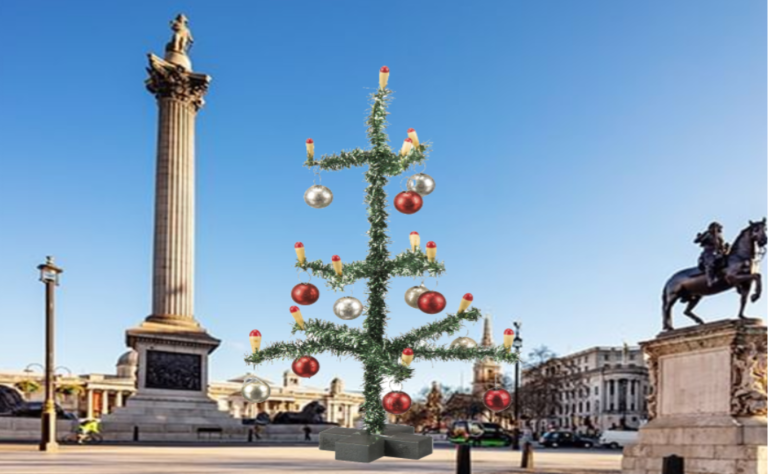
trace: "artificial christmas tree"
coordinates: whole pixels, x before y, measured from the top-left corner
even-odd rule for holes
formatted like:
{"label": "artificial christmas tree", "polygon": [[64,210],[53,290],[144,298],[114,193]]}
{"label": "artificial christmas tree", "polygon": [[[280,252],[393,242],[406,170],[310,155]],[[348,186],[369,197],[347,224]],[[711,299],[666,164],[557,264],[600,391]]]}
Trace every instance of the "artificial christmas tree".
{"label": "artificial christmas tree", "polygon": [[[458,313],[451,314],[393,339],[385,336],[387,313],[386,299],[390,276],[420,277],[426,273],[433,277],[441,275],[446,267],[435,259],[437,245],[429,241],[426,255],[421,249],[417,233],[412,233],[409,239],[410,248],[390,259],[387,230],[387,195],[384,189],[390,178],[403,174],[413,165],[426,161],[428,145],[418,140],[415,130],[408,129],[408,137],[399,153],[389,148],[386,127],[387,106],[392,92],[386,88],[390,70],[383,66],[379,75],[380,88],[371,96],[371,110],[367,122],[371,150],[356,149],[314,159],[316,142],[308,140],[305,167],[331,171],[367,165],[365,198],[370,226],[367,258],[363,261],[345,262],[341,272],[341,265],[306,260],[304,245],[296,243],[297,258],[296,267],[324,279],[330,289],[337,291],[361,279],[367,279],[367,306],[362,330],[318,319],[303,320],[298,307],[291,307],[291,313],[297,321],[292,330],[293,334],[302,331],[307,335],[303,340],[274,343],[246,358],[246,362],[255,365],[275,359],[297,359],[328,352],[334,355],[353,357],[363,363],[365,401],[362,406],[365,430],[334,428],[321,433],[319,449],[336,450],[336,459],[370,462],[384,455],[417,459],[432,453],[432,438],[425,436],[415,436],[411,427],[385,424],[386,417],[385,408],[392,414],[410,406],[410,397],[402,392],[392,392],[382,401],[382,384],[387,376],[392,383],[400,383],[412,377],[415,370],[402,361],[404,351],[416,361],[447,360],[473,361],[488,357],[513,364],[516,356],[502,346],[484,347],[465,343],[442,347],[424,344],[445,334],[453,334],[461,329],[463,321],[477,321],[481,315],[479,309],[468,307],[473,295],[465,294]],[[431,315],[445,308],[445,299],[440,293],[429,291],[418,296],[418,307]],[[396,209],[408,214],[416,213],[422,206],[422,196],[410,190],[406,200],[395,204]],[[300,294],[292,293],[293,300],[300,304],[310,304],[317,300],[318,294],[302,286]]]}

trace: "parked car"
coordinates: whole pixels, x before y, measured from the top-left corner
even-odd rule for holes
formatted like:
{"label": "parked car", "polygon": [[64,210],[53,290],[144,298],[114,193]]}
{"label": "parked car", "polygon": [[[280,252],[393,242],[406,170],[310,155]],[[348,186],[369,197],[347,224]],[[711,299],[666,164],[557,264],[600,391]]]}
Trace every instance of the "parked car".
{"label": "parked car", "polygon": [[[10,416],[18,417],[41,418],[43,409],[43,402],[27,402],[18,406],[11,411]],[[57,419],[62,420],[78,420],[75,414],[67,412],[60,406],[56,403],[55,407],[57,415]]]}
{"label": "parked car", "polygon": [[622,448],[628,444],[632,444],[637,443],[638,431],[622,430],[607,430],[602,433],[598,443],[602,446],[614,449]]}
{"label": "parked car", "polygon": [[499,425],[495,423],[489,423],[474,421],[455,421],[449,428],[447,435],[447,439],[451,442],[457,444],[469,444],[475,446],[510,446],[512,442],[512,436]]}
{"label": "parked car", "polygon": [[571,447],[590,448],[595,445],[595,439],[587,438],[575,433],[568,431],[552,431],[546,433],[540,438],[539,442],[541,446],[554,448],[563,447]]}

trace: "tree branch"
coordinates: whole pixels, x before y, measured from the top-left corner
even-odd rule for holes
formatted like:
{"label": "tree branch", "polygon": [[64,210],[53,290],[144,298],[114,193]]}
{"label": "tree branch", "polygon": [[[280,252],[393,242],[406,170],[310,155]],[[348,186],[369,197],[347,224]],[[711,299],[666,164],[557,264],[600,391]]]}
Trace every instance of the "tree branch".
{"label": "tree branch", "polygon": [[305,261],[303,265],[297,261],[294,267],[311,272],[312,275],[326,280],[326,285],[334,291],[343,290],[345,285],[350,285],[361,279],[369,277],[368,268],[366,261],[356,261],[348,263],[343,263],[342,272],[342,276],[338,276],[333,268],[333,264],[324,264],[322,260],[316,260],[311,262]]}
{"label": "tree branch", "polygon": [[338,171],[339,170],[367,164],[371,155],[371,151],[366,151],[359,148],[356,148],[350,151],[342,151],[337,154],[322,155],[320,160],[309,159],[308,157],[303,166],[310,168],[317,166],[322,170]]}
{"label": "tree branch", "polygon": [[471,307],[461,313],[457,314],[449,314],[444,318],[414,329],[392,340],[390,348],[398,354],[398,358],[402,350],[409,347],[415,350],[418,343],[427,340],[436,340],[445,333],[452,335],[461,329],[463,321],[470,321],[474,322],[480,319],[481,315],[481,311],[474,307]]}
{"label": "tree branch", "polygon": [[497,362],[514,363],[517,359],[517,355],[502,346],[486,347],[478,347],[471,348],[429,347],[418,347],[414,348],[414,360],[430,360],[453,361],[476,361],[485,358],[490,358]]}
{"label": "tree branch", "polygon": [[[350,356],[357,357],[359,353],[358,346],[366,337],[361,330],[317,319],[310,319],[305,321],[305,332],[308,338],[302,341],[276,342],[261,350],[255,352],[245,359],[245,363],[258,364],[271,360],[292,359],[305,355],[319,354],[325,352],[340,356]],[[292,329],[292,334],[301,331],[298,324],[294,323]]]}
{"label": "tree branch", "polygon": [[428,272],[430,276],[436,277],[442,274],[445,270],[445,264],[434,261],[430,263],[420,247],[415,251],[407,250],[399,254],[390,261],[389,268],[391,276],[414,277],[422,276],[424,272]]}
{"label": "tree branch", "polygon": [[418,148],[414,147],[407,155],[403,157],[393,154],[393,159],[389,160],[384,171],[387,176],[397,176],[407,170],[411,165],[424,163],[427,158],[430,145],[426,143],[420,143]]}

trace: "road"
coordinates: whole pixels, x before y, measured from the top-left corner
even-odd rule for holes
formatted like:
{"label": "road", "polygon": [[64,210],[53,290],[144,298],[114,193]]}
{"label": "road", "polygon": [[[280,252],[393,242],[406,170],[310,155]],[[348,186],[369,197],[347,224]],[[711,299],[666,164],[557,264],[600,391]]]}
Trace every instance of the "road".
{"label": "road", "polygon": [[[455,472],[455,449],[449,446],[436,446],[433,454],[418,461],[383,458],[371,464],[363,464],[335,461],[333,452],[319,451],[316,446],[191,446],[169,447],[130,446],[62,446],[60,453],[39,453],[32,444],[2,444],[0,448],[0,472],[7,474],[189,474],[214,473],[218,474],[273,473],[289,474],[328,473],[379,473],[396,472],[426,474]],[[620,471],[621,455],[619,451],[590,450],[564,450],[540,450],[535,453],[536,472],[556,473],[615,474]],[[521,453],[499,448],[472,448],[472,474],[490,474],[515,472],[513,468],[519,466]]]}

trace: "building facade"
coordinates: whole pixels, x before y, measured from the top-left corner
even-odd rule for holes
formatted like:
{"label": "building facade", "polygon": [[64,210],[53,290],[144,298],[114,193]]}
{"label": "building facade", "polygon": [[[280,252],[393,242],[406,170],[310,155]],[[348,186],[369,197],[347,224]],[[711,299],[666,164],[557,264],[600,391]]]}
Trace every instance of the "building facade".
{"label": "building facade", "polygon": [[533,378],[545,381],[554,393],[551,406],[547,415],[530,418],[530,425],[539,432],[553,427],[581,431],[620,429],[637,429],[646,421],[647,415],[646,397],[650,389],[648,372],[640,347],[594,347],[561,357],[554,358],[524,372],[522,380],[524,394],[527,385],[536,383]]}
{"label": "building facade", "polygon": [[[262,378],[270,386],[271,396],[267,401],[258,404],[250,403],[243,398],[241,391],[244,380],[249,374],[223,382],[211,382],[208,386],[208,396],[217,402],[220,410],[227,411],[236,418],[253,418],[264,411],[272,417],[281,411],[301,411],[309,402],[320,401],[326,408],[326,421],[337,423],[344,427],[352,427],[359,416],[358,410],[365,398],[361,392],[346,391],[343,380],[337,377],[332,380],[328,388],[301,385],[300,378],[289,370],[284,373],[281,385]],[[57,402],[65,411],[74,413],[80,418],[99,418],[124,405],[126,400],[136,392],[136,375],[138,364],[138,354],[132,349],[118,358],[116,374],[95,374],[56,376]],[[14,389],[25,401],[40,402],[44,397],[44,375],[39,372],[17,371],[0,371],[0,385]]]}

